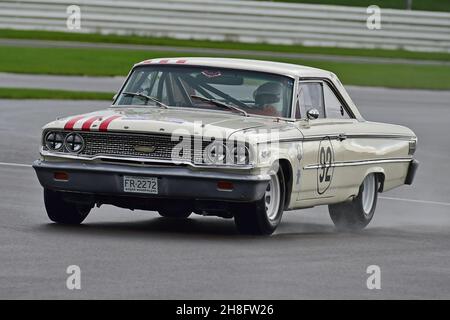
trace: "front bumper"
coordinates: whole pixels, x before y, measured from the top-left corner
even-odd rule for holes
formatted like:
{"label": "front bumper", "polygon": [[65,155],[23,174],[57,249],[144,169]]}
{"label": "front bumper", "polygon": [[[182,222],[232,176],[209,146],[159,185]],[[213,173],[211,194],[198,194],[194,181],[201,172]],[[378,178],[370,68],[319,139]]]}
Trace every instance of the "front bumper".
{"label": "front bumper", "polygon": [[[97,195],[116,196],[133,196],[151,198],[166,198],[200,200],[214,200],[248,202],[262,199],[270,179],[269,175],[256,175],[202,171],[194,171],[185,167],[143,167],[108,164],[94,164],[71,162],[53,162],[38,160],[32,163],[40,183],[45,188],[62,191]],[[124,192],[123,175],[141,177],[156,177],[158,181],[158,195]],[[219,181],[227,181],[233,184],[233,190],[220,190],[217,185]],[[59,172],[67,173],[69,177],[67,181],[55,180],[55,174]]]}

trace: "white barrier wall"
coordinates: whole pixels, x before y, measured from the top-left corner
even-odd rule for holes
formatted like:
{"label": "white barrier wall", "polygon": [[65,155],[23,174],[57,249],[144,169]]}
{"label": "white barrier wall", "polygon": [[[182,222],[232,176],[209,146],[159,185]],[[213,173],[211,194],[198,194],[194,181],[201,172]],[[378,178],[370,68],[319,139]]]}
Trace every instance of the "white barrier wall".
{"label": "white barrier wall", "polygon": [[136,0],[132,1],[102,0],[27,0],[16,1],[0,0],[0,28],[68,31],[66,24],[68,16],[66,10],[69,5],[78,5],[81,9],[81,32],[91,32],[126,34],[133,34],[190,39],[228,40],[246,42],[256,42],[366,48],[386,48],[391,49],[402,48],[408,50],[450,52],[450,13],[381,9],[381,30],[369,30],[366,25],[368,15],[366,8],[251,1],[227,0],[180,0],[152,1]]}

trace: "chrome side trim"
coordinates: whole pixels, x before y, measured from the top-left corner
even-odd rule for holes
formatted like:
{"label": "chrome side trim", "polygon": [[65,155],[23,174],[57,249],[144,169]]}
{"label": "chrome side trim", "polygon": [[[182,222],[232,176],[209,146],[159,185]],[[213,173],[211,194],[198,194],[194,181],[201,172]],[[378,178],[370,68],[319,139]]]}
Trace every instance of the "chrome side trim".
{"label": "chrome side trim", "polygon": [[347,134],[347,138],[349,139],[353,138],[368,139],[393,139],[410,140],[414,138],[413,136],[402,135],[388,134]]}
{"label": "chrome side trim", "polygon": [[[370,160],[352,161],[335,162],[330,165],[325,165],[328,167],[338,167],[357,166],[374,164],[389,163],[399,163],[408,162],[412,161],[412,158],[393,158],[389,159],[374,159]],[[312,165],[308,165],[303,168],[304,170],[317,169],[322,168],[325,166],[322,164],[316,164]]]}
{"label": "chrome side trim", "polygon": [[280,139],[279,142],[296,142],[301,141],[305,142],[318,141],[328,137],[332,140],[341,140],[343,135],[348,139],[388,139],[411,140],[416,138],[412,136],[398,135],[393,135],[371,134],[346,134],[344,133],[342,134],[317,135],[296,138],[292,138]]}
{"label": "chrome side trim", "polygon": [[189,161],[172,161],[153,159],[138,158],[126,157],[121,157],[119,156],[115,157],[103,155],[99,155],[91,157],[86,157],[78,155],[64,153],[58,152],[50,152],[46,151],[41,148],[40,155],[44,157],[53,157],[57,158],[77,160],[88,161],[103,160],[130,161],[139,163],[144,164],[153,164],[157,163],[162,164],[166,164],[187,165],[196,168],[228,169],[236,169],[247,170],[255,168],[254,164],[244,165],[226,165],[228,164],[220,165],[215,165],[195,164]]}

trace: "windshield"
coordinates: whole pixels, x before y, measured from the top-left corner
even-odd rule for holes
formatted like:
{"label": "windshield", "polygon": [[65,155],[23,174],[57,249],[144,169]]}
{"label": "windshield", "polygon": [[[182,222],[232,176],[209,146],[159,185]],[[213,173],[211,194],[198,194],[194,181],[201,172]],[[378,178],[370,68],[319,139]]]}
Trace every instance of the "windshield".
{"label": "windshield", "polygon": [[170,66],[153,65],[151,66],[142,66],[135,68],[115,104],[116,106],[125,105],[137,105],[166,106],[189,108],[223,110],[230,112],[242,114],[251,114],[278,117],[290,117],[294,79],[284,76],[266,73],[241,70],[204,67]]}

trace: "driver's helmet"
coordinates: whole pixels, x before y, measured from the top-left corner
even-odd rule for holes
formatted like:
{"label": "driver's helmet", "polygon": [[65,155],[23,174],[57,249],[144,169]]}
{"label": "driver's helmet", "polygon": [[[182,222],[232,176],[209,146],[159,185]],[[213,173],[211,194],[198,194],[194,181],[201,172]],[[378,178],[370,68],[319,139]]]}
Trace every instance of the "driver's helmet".
{"label": "driver's helmet", "polygon": [[281,97],[282,89],[281,84],[274,82],[268,82],[261,85],[254,91],[253,95],[255,100],[255,104],[259,106],[270,105],[279,102]]}

